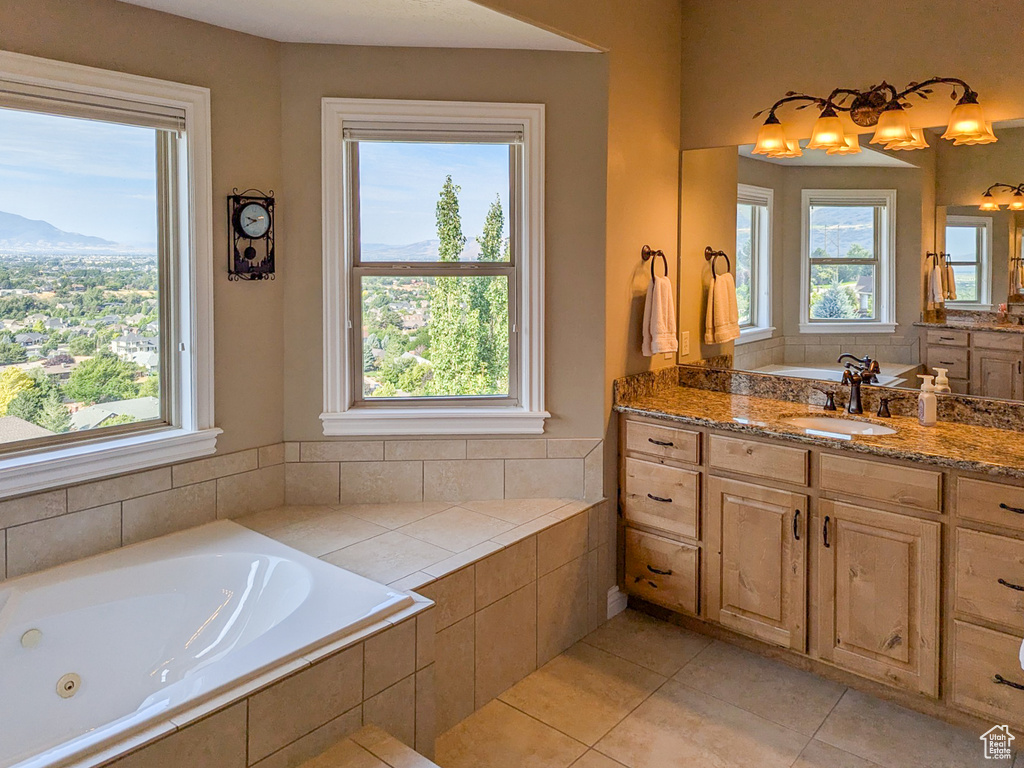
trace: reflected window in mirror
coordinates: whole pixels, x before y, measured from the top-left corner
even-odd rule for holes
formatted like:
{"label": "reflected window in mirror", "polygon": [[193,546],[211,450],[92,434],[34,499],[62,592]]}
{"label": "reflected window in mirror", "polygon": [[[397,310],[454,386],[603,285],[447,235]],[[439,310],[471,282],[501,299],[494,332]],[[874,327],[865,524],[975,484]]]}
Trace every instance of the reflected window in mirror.
{"label": "reflected window in mirror", "polygon": [[947,263],[952,266],[956,291],[956,299],[947,299],[947,304],[958,307],[983,305],[988,306],[991,302],[991,262],[993,221],[991,217],[959,216],[947,216],[945,231],[945,250],[947,254]]}
{"label": "reflected window in mirror", "polygon": [[740,184],[737,189],[737,216],[735,268],[738,312],[741,334],[736,343],[740,344],[770,338],[774,330],[771,323],[771,252],[773,225],[773,189]]}
{"label": "reflected window in mirror", "polygon": [[802,252],[803,272],[801,333],[813,333],[876,332],[890,333],[894,330],[893,269],[892,263],[895,247],[895,190],[802,190]]}

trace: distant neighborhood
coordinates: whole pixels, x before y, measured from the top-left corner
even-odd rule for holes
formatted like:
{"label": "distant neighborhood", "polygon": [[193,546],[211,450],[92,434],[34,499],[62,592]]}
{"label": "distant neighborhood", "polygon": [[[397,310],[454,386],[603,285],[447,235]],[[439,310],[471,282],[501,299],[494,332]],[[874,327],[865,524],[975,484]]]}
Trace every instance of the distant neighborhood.
{"label": "distant neighborhood", "polygon": [[[5,237],[4,226],[0,226],[0,443],[22,440],[160,418],[160,331],[157,262],[154,253],[120,252],[106,241],[62,232],[44,223],[0,213],[0,225],[17,219],[19,238]],[[56,245],[42,237],[32,240],[25,236],[27,222],[60,234]]]}

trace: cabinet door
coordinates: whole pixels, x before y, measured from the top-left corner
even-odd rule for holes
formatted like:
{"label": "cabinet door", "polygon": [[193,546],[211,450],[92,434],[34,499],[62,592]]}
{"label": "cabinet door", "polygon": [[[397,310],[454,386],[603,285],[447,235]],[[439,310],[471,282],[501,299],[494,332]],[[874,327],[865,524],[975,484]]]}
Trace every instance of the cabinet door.
{"label": "cabinet door", "polygon": [[806,526],[807,496],[737,481],[713,477],[709,481],[707,547],[708,615],[710,619],[737,631],[767,642],[801,651],[806,649]]}
{"label": "cabinet door", "polygon": [[994,350],[974,349],[971,354],[971,375],[970,380],[971,394],[990,398],[1021,399],[1022,359],[1019,353]]}
{"label": "cabinet door", "polygon": [[816,521],[819,552],[816,586],[818,590],[818,655],[848,670],[895,686],[937,697],[938,689],[940,526],[938,522],[823,500]]}

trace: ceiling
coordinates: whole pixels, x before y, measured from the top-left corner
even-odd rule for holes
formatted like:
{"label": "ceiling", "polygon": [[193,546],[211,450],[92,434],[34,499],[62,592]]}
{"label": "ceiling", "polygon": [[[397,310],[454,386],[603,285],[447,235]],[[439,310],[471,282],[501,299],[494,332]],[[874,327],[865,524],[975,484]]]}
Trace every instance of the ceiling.
{"label": "ceiling", "polygon": [[[771,158],[752,154],[753,144],[738,147],[739,155],[760,161],[790,166],[837,167],[883,167],[916,168],[914,164],[900,159],[892,155],[871,148],[866,144],[871,135],[861,137],[861,153],[846,155],[829,155],[823,150],[807,150],[801,157],[785,159]],[[807,140],[801,140],[801,147],[806,148]]]}
{"label": "ceiling", "polygon": [[281,42],[410,47],[487,48],[594,52],[593,48],[481,6],[470,0],[274,0],[122,0],[122,1]]}

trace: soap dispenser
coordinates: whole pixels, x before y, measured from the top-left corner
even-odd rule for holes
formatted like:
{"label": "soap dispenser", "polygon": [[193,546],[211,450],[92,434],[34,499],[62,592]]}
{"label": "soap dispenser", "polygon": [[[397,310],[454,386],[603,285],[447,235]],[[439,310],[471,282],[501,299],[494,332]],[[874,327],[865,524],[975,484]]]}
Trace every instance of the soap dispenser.
{"label": "soap dispenser", "polygon": [[918,415],[919,423],[923,426],[935,426],[937,419],[937,399],[934,393],[935,389],[933,382],[933,376],[929,375],[921,375],[917,376],[922,380],[918,402]]}
{"label": "soap dispenser", "polygon": [[937,368],[934,369],[936,372],[934,387],[935,393],[951,393],[947,372],[948,374],[948,368]]}

